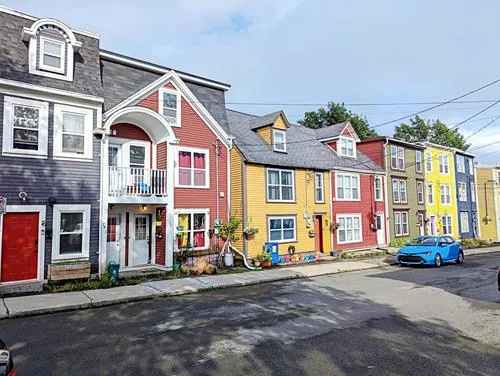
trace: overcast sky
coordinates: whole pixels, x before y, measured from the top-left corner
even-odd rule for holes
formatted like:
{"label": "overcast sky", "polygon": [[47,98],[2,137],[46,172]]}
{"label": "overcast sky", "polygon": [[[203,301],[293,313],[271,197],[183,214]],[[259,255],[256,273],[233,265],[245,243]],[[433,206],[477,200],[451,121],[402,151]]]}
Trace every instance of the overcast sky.
{"label": "overcast sky", "polygon": [[[500,23],[498,19],[500,4],[499,0],[427,0],[411,1],[389,0],[346,0],[342,1],[316,0],[206,0],[79,1],[39,0],[18,1],[4,0],[3,5],[40,17],[54,17],[72,26],[101,34],[101,48],[114,51],[229,83],[232,87],[227,96],[228,107],[252,113],[263,114],[282,108],[292,122],[300,119],[304,113],[330,101],[350,103],[382,103],[444,101],[500,78]],[[429,107],[425,105],[394,106],[349,106],[352,111],[366,115],[372,126]],[[458,103],[423,114],[424,118],[438,118],[450,124],[457,123],[486,107],[488,103]],[[474,149],[500,139],[500,120],[470,139]],[[500,114],[500,104],[460,127],[465,135],[472,133]],[[480,163],[500,163],[500,148],[495,145],[476,150]],[[477,100],[500,99],[500,83],[464,99]],[[380,134],[392,135],[394,124],[378,128]]]}

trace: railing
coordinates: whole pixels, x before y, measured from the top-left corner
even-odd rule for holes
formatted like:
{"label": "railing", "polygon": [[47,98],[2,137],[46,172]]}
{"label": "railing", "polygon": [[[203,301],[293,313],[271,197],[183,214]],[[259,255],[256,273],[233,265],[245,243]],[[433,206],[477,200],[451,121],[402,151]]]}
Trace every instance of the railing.
{"label": "railing", "polygon": [[162,170],[127,167],[121,167],[109,166],[109,187],[108,192],[109,196],[119,197],[128,196],[167,196],[167,170]]}

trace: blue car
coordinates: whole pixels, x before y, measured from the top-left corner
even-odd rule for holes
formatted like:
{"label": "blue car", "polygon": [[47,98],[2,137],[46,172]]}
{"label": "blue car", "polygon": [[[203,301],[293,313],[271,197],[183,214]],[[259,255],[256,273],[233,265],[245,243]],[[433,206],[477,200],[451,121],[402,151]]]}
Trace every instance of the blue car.
{"label": "blue car", "polygon": [[461,244],[455,241],[451,236],[444,235],[442,236],[418,236],[413,239],[398,251],[397,256],[397,261],[402,265],[433,265],[439,268],[443,263],[450,262],[455,262],[461,264],[464,260],[464,253]]}

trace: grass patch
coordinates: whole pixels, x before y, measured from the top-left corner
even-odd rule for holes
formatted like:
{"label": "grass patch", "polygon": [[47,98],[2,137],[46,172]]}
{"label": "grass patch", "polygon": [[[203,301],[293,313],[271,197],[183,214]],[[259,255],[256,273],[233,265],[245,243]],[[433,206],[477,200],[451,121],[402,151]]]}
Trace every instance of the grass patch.
{"label": "grass patch", "polygon": [[493,244],[488,241],[480,239],[466,238],[468,239],[462,239],[461,242],[463,249],[481,248],[493,246],[491,245]]}

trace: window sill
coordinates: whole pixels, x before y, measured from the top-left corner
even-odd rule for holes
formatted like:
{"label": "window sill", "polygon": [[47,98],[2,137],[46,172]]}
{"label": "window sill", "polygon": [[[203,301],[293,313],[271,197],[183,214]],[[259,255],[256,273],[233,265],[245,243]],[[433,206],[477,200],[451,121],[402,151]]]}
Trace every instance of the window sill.
{"label": "window sill", "polygon": [[343,242],[337,241],[337,244],[340,245],[350,244],[361,243],[363,242],[362,238],[361,240],[345,241]]}
{"label": "window sill", "polygon": [[26,154],[27,151],[18,151],[20,152],[14,151],[4,151],[3,153],[2,151],[2,156],[10,157],[25,158],[45,159],[47,159],[47,154],[34,154],[36,153],[30,154],[31,153]]}
{"label": "window sill", "polygon": [[297,243],[299,242],[295,239],[291,239],[289,240],[270,240],[266,241],[269,242],[281,244],[286,244]]}
{"label": "window sill", "polygon": [[69,155],[55,154],[53,158],[53,160],[73,161],[86,162],[92,162],[94,161],[92,157],[87,157],[83,156],[83,157]]}
{"label": "window sill", "polygon": [[360,199],[343,199],[335,198],[335,201],[338,202],[359,202],[362,200]]}
{"label": "window sill", "polygon": [[77,262],[87,262],[89,261],[89,257],[88,255],[74,254],[72,255],[68,254],[62,256],[58,255],[54,255],[52,258],[52,263],[58,263]]}
{"label": "window sill", "polygon": [[210,189],[210,186],[188,186],[178,185],[173,186],[176,188],[197,189]]}
{"label": "window sill", "polygon": [[267,203],[281,203],[296,204],[296,201],[294,200],[269,200],[268,198]]}

